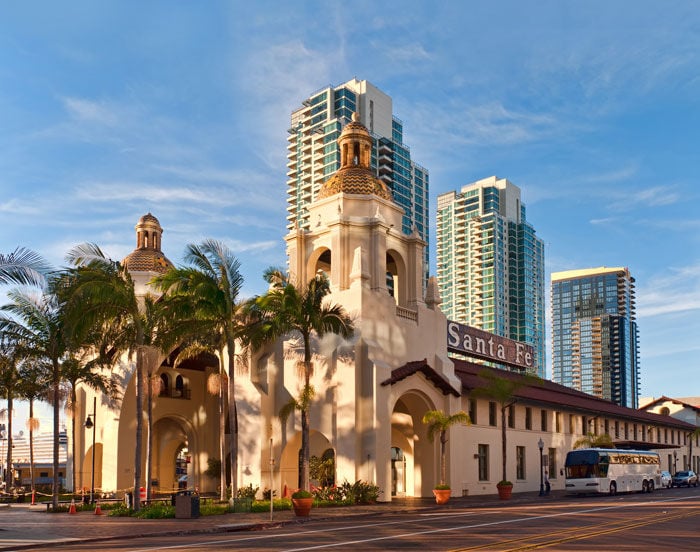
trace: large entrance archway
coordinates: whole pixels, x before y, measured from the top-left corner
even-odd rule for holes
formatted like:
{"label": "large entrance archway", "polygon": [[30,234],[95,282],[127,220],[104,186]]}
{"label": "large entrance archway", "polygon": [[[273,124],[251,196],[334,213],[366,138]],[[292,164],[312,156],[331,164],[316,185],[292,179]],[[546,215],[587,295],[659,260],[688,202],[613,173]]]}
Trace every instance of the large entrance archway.
{"label": "large entrance archway", "polygon": [[422,417],[427,411],[435,408],[429,399],[417,391],[412,391],[401,396],[397,401],[392,412],[391,451],[392,473],[392,496],[431,496],[431,491],[435,484],[435,475],[436,471],[434,449],[434,444],[429,441],[426,426],[422,422]]}
{"label": "large entrance archway", "polygon": [[195,480],[199,470],[193,433],[186,421],[173,417],[164,417],[154,423],[153,430],[153,491],[167,493],[180,489],[195,488],[199,483]]}

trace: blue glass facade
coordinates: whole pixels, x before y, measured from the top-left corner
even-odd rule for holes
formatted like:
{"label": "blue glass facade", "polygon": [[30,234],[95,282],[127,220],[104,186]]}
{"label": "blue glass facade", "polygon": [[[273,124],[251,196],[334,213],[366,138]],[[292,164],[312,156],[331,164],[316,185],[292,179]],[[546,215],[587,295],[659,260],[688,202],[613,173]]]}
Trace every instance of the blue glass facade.
{"label": "blue glass facade", "polygon": [[520,190],[509,182],[493,177],[464,187],[460,193],[452,192],[438,196],[437,227],[437,276],[442,301],[441,308],[449,319],[532,345],[535,352],[537,374],[544,378],[546,370],[544,302],[544,244],[536,235],[534,228],[527,222],[525,209],[520,203]]}
{"label": "blue glass facade", "polygon": [[635,316],[634,280],[627,269],[622,268],[559,272],[552,275],[552,346],[553,380],[559,383],[611,401],[619,405],[634,408],[638,407],[639,376],[638,357],[638,331]]}
{"label": "blue glass facade", "polygon": [[[362,123],[369,129],[373,139],[371,166],[377,176],[385,182],[392,191],[394,200],[405,210],[401,230],[406,234],[412,234],[414,227],[425,242],[429,243],[429,172],[412,160],[410,149],[403,142],[403,123],[391,114],[391,103],[389,97],[365,81],[354,80],[337,87],[326,88],[311,95],[292,115],[287,147],[288,207],[287,224],[289,231],[296,227],[308,228],[310,223],[306,206],[311,202],[323,183],[340,168],[340,154],[337,144],[337,140],[343,127],[351,120],[353,112],[358,112]],[[427,283],[429,265],[428,260],[429,247],[426,245],[424,260],[425,271],[424,279]]]}

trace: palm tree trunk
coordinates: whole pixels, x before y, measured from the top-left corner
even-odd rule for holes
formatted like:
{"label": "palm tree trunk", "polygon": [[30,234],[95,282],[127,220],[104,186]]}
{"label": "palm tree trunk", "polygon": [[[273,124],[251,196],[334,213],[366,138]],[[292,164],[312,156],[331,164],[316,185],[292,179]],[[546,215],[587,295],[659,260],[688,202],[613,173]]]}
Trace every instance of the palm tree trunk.
{"label": "palm tree trunk", "polygon": [[[71,489],[74,494],[76,491],[76,417],[77,412],[76,407],[76,403],[77,399],[74,385],[71,385],[71,391],[70,395],[72,415],[71,420],[71,460],[72,466]],[[81,483],[81,491],[82,489],[82,481]]]}
{"label": "palm tree trunk", "polygon": [[506,409],[507,407],[504,403],[501,407],[501,412],[502,440],[502,481],[506,481],[507,450],[506,431]]}
{"label": "palm tree trunk", "polygon": [[11,462],[12,460],[12,423],[13,397],[12,392],[8,387],[7,396],[7,408],[8,416],[7,439],[7,457],[6,462],[7,469],[5,473],[5,491],[9,493],[13,483],[12,466]]}
{"label": "palm tree trunk", "polygon": [[146,498],[150,501],[152,497],[152,466],[153,444],[153,402],[152,379],[152,371],[149,366],[147,382],[146,406],[147,410],[147,429],[146,452],[146,472],[145,476],[146,480]]}
{"label": "palm tree trunk", "polygon": [[34,462],[34,445],[33,441],[34,419],[34,400],[30,398],[29,403],[29,418],[30,422],[29,427],[29,438],[30,460],[30,467],[31,489],[32,493],[36,492],[35,491],[35,485]]}
{"label": "palm tree trunk", "polygon": [[[229,422],[231,435],[230,442],[231,470],[231,494],[232,500],[236,498],[238,486],[237,476],[238,466],[238,433],[237,412],[235,396],[235,342],[231,339],[227,342],[228,356],[228,366],[229,370],[228,389]],[[225,462],[224,457],[221,462]]]}
{"label": "palm tree trunk", "polygon": [[441,475],[440,484],[444,485],[446,480],[446,430],[442,430],[440,434],[440,459]]}
{"label": "palm tree trunk", "polygon": [[220,477],[220,501],[225,502],[227,497],[226,470],[225,422],[226,413],[225,410],[225,396],[226,390],[224,384],[225,374],[221,357],[220,358],[219,389],[219,429]]}
{"label": "palm tree trunk", "polygon": [[145,351],[142,345],[137,351],[135,394],[136,425],[135,440],[134,479],[133,504],[135,512],[140,510],[140,500],[141,474],[142,468],[141,464],[142,456],[143,422],[143,363]]}
{"label": "palm tree trunk", "polygon": [[[310,462],[309,429],[309,406],[307,401],[305,401],[301,413],[301,427],[302,433],[301,437],[302,441],[301,446],[302,451],[301,482],[301,488],[310,492],[309,468]],[[308,391],[310,387],[311,365],[310,338],[306,335],[304,337],[305,354],[304,365],[304,392],[308,397]]]}
{"label": "palm tree trunk", "polygon": [[60,372],[58,362],[54,360],[53,365],[53,470],[52,493],[52,504],[54,511],[58,508],[58,503],[60,488],[58,472],[59,468],[59,422],[60,410],[59,406],[60,392]]}

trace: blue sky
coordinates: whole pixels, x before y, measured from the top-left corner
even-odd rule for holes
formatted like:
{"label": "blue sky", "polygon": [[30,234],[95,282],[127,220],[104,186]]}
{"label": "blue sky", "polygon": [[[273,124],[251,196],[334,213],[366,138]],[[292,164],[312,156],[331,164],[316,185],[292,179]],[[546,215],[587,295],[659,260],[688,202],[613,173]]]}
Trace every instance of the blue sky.
{"label": "blue sky", "polygon": [[528,218],[546,244],[546,275],[553,271],[600,266],[628,266],[637,281],[637,312],[640,329],[642,396],[665,394],[678,397],[700,395],[697,358],[700,348],[700,215],[697,210],[700,112],[700,11],[694,2],[448,1],[201,2],[197,1],[6,2],[0,22],[0,252],[28,246],[60,266],[69,247],[95,241],[117,260],[135,247],[134,224],[150,210],[164,226],[163,250],[178,264],[186,244],[210,237],[225,241],[242,261],[246,296],[264,291],[263,269],[284,264],[286,141],[291,112],[313,91],[357,77],[371,82],[391,96],[414,160],[430,170],[431,258],[434,264],[434,212],[436,195],[495,174],[521,187]]}

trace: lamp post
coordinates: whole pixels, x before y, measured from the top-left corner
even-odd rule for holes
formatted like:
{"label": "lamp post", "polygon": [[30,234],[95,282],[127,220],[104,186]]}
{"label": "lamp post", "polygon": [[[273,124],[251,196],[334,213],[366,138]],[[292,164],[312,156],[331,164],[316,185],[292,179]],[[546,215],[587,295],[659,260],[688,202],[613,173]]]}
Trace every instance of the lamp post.
{"label": "lamp post", "polygon": [[92,459],[91,482],[90,503],[93,503],[94,496],[95,482],[95,448],[96,426],[96,397],[94,397],[92,419],[89,414],[84,424],[86,429],[92,429],[93,433],[92,446]]}
{"label": "lamp post", "polygon": [[673,452],[674,462],[674,466],[673,464],[674,470],[674,476],[677,471],[677,451],[675,451]]}
{"label": "lamp post", "polygon": [[543,468],[543,453],[544,443],[542,439],[540,438],[537,444],[538,444],[540,460],[540,485],[539,496],[544,496]]}

